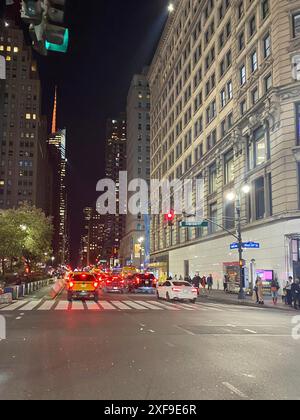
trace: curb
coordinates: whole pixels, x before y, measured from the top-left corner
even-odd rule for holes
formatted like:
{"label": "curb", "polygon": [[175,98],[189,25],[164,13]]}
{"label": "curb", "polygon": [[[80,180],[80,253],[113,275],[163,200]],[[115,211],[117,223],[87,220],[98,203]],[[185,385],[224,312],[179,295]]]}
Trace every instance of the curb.
{"label": "curb", "polygon": [[288,305],[287,307],[264,305],[258,305],[254,303],[247,301],[243,301],[235,300],[237,301],[231,300],[233,301],[222,298],[214,297],[209,298],[211,297],[204,298],[206,297],[200,297],[199,299],[198,297],[198,302],[203,302],[201,303],[208,302],[214,302],[218,303],[229,304],[239,306],[244,306],[258,308],[270,309],[279,310],[283,311],[294,312],[294,309],[289,307]]}

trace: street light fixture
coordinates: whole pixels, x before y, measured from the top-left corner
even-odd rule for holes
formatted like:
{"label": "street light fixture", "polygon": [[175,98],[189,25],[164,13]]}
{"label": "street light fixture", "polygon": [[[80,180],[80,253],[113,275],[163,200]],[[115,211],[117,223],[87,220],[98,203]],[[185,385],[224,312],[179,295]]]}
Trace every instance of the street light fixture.
{"label": "street light fixture", "polygon": [[239,259],[240,279],[240,283],[239,300],[245,300],[244,286],[244,282],[243,261],[243,243],[242,238],[241,215],[241,197],[242,193],[246,195],[250,193],[251,187],[247,184],[241,186],[237,192],[232,192],[227,195],[228,201],[232,201],[236,200],[237,223],[237,235],[238,243]]}
{"label": "street light fixture", "polygon": [[175,8],[174,4],[172,3],[171,2],[168,6],[168,11],[170,14],[174,12]]}
{"label": "street light fixture", "polygon": [[144,243],[145,239],[144,237],[140,237],[138,240],[138,242],[140,245],[140,264],[141,270],[143,266],[142,261],[142,244]]}

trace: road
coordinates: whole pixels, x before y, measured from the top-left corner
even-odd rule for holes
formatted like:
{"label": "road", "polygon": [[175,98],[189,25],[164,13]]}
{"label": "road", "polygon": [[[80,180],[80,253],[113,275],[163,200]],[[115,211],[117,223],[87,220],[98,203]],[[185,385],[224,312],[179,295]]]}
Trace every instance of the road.
{"label": "road", "polygon": [[300,399],[300,342],[292,338],[292,320],[295,314],[283,311],[212,303],[182,304],[169,304],[163,301],[158,305],[156,298],[151,296],[102,295],[99,304],[75,302],[69,306],[65,292],[54,301],[47,301],[39,297],[0,310],[0,314],[7,319],[7,339],[0,342],[0,399],[51,399],[83,399],[162,400],[220,399],[224,400],[247,399]]}

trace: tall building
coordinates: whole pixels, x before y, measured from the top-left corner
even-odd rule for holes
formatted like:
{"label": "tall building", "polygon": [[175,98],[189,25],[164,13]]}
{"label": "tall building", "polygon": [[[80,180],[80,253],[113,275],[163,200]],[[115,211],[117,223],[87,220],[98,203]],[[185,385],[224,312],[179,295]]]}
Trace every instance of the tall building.
{"label": "tall building", "polygon": [[37,66],[32,57],[31,48],[25,44],[23,31],[11,21],[5,23],[1,19],[0,26],[0,53],[2,73],[5,59],[5,81],[1,80],[0,109],[3,111],[0,116],[1,122],[0,155],[0,209],[4,209],[18,206],[26,202],[44,210],[46,206],[45,187],[44,189],[45,174],[39,172],[39,168],[45,167],[46,157],[46,144],[47,136],[45,118],[41,116],[41,89]]}
{"label": "tall building", "polygon": [[81,259],[81,264],[83,267],[96,264],[100,262],[103,258],[104,237],[105,229],[105,223],[104,216],[97,213],[95,209],[91,207],[86,207],[83,212],[84,214],[84,230],[83,235],[81,239],[81,249],[80,253]]}
{"label": "tall building", "polygon": [[52,169],[53,176],[52,185],[52,214],[54,221],[54,251],[60,263],[64,263],[68,261],[69,257],[69,245],[68,222],[67,193],[67,169],[66,146],[66,129],[58,130],[57,127],[57,90],[56,88],[55,93],[54,105],[51,134],[48,140],[48,148]]}
{"label": "tall building", "polygon": [[230,249],[230,244],[237,241],[226,231],[236,234],[238,211],[240,205],[243,242],[254,241],[260,244],[260,249],[245,250],[246,268],[271,277],[275,275],[283,283],[289,275],[300,276],[300,165],[300,85],[299,62],[300,24],[300,1],[274,0],[214,0],[198,1],[178,0],[174,5],[174,11],[169,17],[149,72],[151,99],[151,142],[152,178],[167,179],[199,178],[204,180],[204,215],[209,221],[209,226],[190,229],[180,227],[182,216],[176,218],[175,226],[164,228],[163,216],[152,217],[152,263],[158,270],[180,275],[199,273],[203,275],[213,273],[216,281],[221,282],[224,274],[233,274],[239,261],[237,251]]}
{"label": "tall building", "polygon": [[[150,183],[150,92],[147,77],[147,68],[145,68],[142,73],[134,76],[132,80],[127,99],[127,152],[126,169],[129,182],[135,179],[143,179]],[[137,215],[127,214],[126,219],[125,235],[121,242],[120,259],[122,264],[138,266],[145,263],[146,255],[150,256],[150,234],[149,236],[150,218],[147,216],[143,216],[142,211]]]}
{"label": "tall building", "polygon": [[[119,197],[119,172],[126,170],[126,120],[125,115],[121,115],[119,119],[110,119],[107,121],[105,154],[106,162],[106,177],[114,181],[116,185],[116,197],[118,203]],[[125,216],[120,214],[117,208],[117,215],[105,215],[105,239],[104,252],[105,258],[113,264],[114,262],[118,262],[119,256],[120,243],[125,231]]]}

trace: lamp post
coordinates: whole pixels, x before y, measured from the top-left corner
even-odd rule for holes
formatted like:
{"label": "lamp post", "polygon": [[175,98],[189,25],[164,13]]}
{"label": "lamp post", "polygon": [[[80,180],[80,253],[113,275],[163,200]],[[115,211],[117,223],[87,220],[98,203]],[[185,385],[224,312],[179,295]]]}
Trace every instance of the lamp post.
{"label": "lamp post", "polygon": [[138,241],[140,245],[140,266],[142,270],[142,248],[143,250],[142,245],[143,244],[145,239],[144,237],[140,237],[138,240]]}
{"label": "lamp post", "polygon": [[235,201],[236,210],[237,218],[237,237],[238,243],[239,263],[240,281],[239,300],[245,300],[244,283],[243,259],[243,244],[242,235],[241,212],[241,198],[242,194],[246,195],[250,193],[250,186],[246,184],[239,188],[237,192],[233,192],[229,193],[227,197],[228,201]]}

